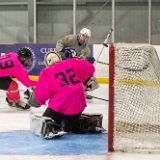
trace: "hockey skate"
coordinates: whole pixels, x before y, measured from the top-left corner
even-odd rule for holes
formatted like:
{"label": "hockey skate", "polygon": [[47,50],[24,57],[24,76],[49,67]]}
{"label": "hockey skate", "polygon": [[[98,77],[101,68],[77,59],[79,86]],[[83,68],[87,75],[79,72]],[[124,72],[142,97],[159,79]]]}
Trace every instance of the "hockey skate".
{"label": "hockey skate", "polygon": [[61,137],[67,133],[63,131],[60,131],[56,133],[51,132],[50,131],[48,135],[47,133],[44,137],[44,138],[49,140],[50,139],[60,138]]}
{"label": "hockey skate", "polygon": [[43,121],[41,132],[43,135],[45,139],[52,139],[59,138],[66,134],[67,133],[62,130],[62,129],[57,123],[50,119],[47,118],[49,117],[45,117],[45,121]]}
{"label": "hockey skate", "polygon": [[22,101],[18,102],[20,103],[15,103],[15,106],[17,110],[30,110],[30,106],[26,103],[25,103]]}
{"label": "hockey skate", "polygon": [[13,107],[15,107],[15,103],[14,102],[10,102],[9,103],[8,98],[6,98],[6,102],[8,103],[8,106]]}

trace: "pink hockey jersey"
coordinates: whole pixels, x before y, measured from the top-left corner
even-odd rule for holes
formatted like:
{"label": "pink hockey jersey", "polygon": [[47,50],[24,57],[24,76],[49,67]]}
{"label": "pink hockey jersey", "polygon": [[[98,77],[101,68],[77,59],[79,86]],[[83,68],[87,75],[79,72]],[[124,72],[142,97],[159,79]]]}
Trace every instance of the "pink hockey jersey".
{"label": "pink hockey jersey", "polygon": [[27,70],[25,69],[19,60],[18,57],[17,53],[11,52],[9,52],[9,53],[2,56],[0,56],[0,77],[8,76],[12,76],[18,79],[23,85],[27,87],[27,88],[32,86],[36,86],[37,82],[35,81],[33,81],[29,79]]}
{"label": "pink hockey jersey", "polygon": [[88,78],[93,76],[95,70],[94,66],[87,61],[85,60],[81,60],[76,58],[72,58],[72,59],[65,60],[61,62],[56,63],[54,66],[47,68],[43,69],[40,74],[39,78],[34,94],[38,103],[42,105],[43,104],[49,99],[48,106],[48,108],[50,108],[57,112],[67,115],[71,115],[81,113],[85,108],[87,106],[86,101],[85,93],[83,84]]}

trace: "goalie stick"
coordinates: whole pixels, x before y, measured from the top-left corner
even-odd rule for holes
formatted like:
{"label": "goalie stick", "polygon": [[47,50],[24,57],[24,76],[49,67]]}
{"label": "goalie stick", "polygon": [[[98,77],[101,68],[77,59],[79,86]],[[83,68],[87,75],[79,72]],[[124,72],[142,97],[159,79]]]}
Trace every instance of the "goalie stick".
{"label": "goalie stick", "polygon": [[110,30],[104,42],[103,41],[103,45],[99,53],[97,58],[94,63],[96,66],[96,62],[97,63],[102,52],[104,48],[104,47],[108,47],[107,43],[110,36],[111,36],[113,29],[110,29]]}

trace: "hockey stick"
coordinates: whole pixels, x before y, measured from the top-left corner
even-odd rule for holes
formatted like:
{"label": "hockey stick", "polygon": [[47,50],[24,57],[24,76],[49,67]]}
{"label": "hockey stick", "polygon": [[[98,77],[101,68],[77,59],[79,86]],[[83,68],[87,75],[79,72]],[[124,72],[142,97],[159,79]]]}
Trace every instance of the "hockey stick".
{"label": "hockey stick", "polygon": [[106,65],[108,65],[110,64],[105,62],[99,61],[96,62],[98,63]]}
{"label": "hockey stick", "polygon": [[109,38],[110,37],[113,30],[114,29],[110,29],[110,30],[104,42],[103,41],[103,45],[99,53],[97,58],[94,63],[96,65],[97,62],[104,48],[104,47],[108,47],[107,43]]}
{"label": "hockey stick", "polygon": [[105,101],[109,101],[109,100],[97,97],[93,96],[92,95],[93,98]]}

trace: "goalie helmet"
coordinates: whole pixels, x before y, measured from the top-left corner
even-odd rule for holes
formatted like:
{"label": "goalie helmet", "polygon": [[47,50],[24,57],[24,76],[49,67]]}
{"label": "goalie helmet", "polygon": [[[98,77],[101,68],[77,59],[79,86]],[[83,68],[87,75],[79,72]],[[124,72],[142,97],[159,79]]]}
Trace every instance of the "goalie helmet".
{"label": "goalie helmet", "polygon": [[58,53],[54,51],[51,51],[46,53],[44,58],[44,62],[47,68],[48,67],[49,67],[53,65],[58,62],[62,61],[62,59],[60,55],[59,53],[58,55]]}

